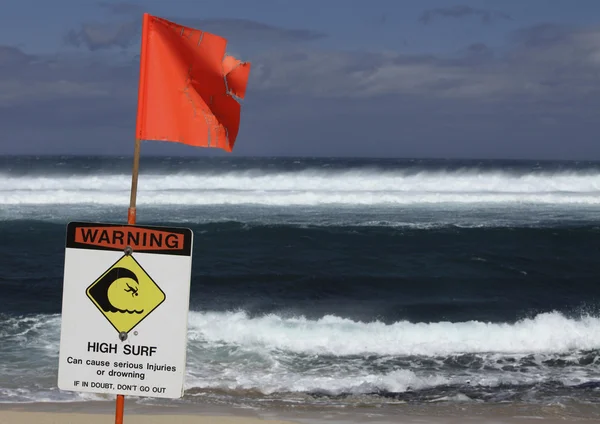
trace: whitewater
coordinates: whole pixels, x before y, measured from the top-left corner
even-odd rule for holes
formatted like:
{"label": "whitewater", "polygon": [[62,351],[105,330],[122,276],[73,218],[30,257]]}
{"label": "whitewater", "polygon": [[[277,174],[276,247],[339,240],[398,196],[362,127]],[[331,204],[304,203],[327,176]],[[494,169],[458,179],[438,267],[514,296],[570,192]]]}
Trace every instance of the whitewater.
{"label": "whitewater", "polygon": [[[537,383],[556,381],[569,387],[596,381],[600,376],[600,367],[597,362],[600,345],[600,319],[590,316],[573,319],[558,313],[546,313],[511,324],[496,324],[476,321],[423,323],[398,322],[388,325],[378,322],[359,322],[335,316],[327,316],[317,320],[273,315],[253,317],[242,311],[232,312],[190,312],[189,322],[186,390],[196,394],[201,389],[236,391],[254,390],[267,395],[275,393],[317,393],[362,395],[372,393],[402,393],[429,388],[445,388],[468,383],[470,390],[490,388],[505,385],[525,390]],[[14,360],[0,359],[0,374],[4,376],[3,388],[0,392],[0,402],[71,401],[86,399],[109,399],[101,396],[59,393],[54,387],[59,336],[60,316],[35,315],[24,318],[0,317],[0,338],[13,347],[2,355],[16,355],[20,352],[28,352],[16,368]],[[535,367],[533,374],[518,372],[520,367]]]}
{"label": "whitewater", "polygon": [[[150,168],[140,175],[137,200],[139,218],[143,220],[162,220],[167,214],[174,223],[241,222],[245,224],[403,227],[426,228],[444,226],[477,227],[537,226],[569,221],[574,224],[593,222],[600,217],[600,170],[512,171],[460,168],[455,170],[425,169],[328,169],[322,166],[296,170],[254,168],[237,170],[229,162],[224,167],[207,171],[202,169],[168,172],[161,168]],[[72,219],[121,221],[129,202],[131,177],[127,172],[108,173],[97,170],[79,170],[73,173],[60,168],[44,174],[25,172],[0,172],[0,220],[31,219],[61,222],[68,216]],[[171,214],[174,206],[178,213]]]}
{"label": "whitewater", "polygon": [[[424,171],[415,173],[399,171],[325,171],[305,170],[294,172],[274,172],[252,171],[209,173],[141,174],[139,188],[139,203],[143,205],[232,205],[249,204],[271,206],[360,205],[409,205],[447,203],[484,203],[498,204],[515,203],[570,204],[597,205],[600,201],[600,173],[535,173],[520,175],[503,172],[476,172],[468,171],[440,172]],[[0,174],[0,204],[11,205],[81,204],[118,205],[126,204],[129,195],[130,175],[93,175],[15,176]]]}

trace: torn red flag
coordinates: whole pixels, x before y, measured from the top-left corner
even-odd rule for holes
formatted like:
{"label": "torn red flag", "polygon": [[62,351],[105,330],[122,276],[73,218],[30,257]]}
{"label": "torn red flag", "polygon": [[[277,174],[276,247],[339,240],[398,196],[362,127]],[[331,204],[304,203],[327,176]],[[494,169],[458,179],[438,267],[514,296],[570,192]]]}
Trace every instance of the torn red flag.
{"label": "torn red flag", "polygon": [[196,29],[183,26],[145,13],[143,18],[136,137],[141,140],[156,140],[177,142],[200,147],[214,147],[232,151],[239,129],[241,108],[239,100],[244,98],[250,71],[250,63],[241,61],[226,54],[227,39]]}

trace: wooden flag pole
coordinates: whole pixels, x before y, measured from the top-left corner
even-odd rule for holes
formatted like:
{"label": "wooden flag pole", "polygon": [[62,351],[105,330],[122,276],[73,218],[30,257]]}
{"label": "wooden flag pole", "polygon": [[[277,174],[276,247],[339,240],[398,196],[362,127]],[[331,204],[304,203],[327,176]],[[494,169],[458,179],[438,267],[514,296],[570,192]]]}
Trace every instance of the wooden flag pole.
{"label": "wooden flag pole", "polygon": [[[141,139],[137,136],[138,132],[138,127],[142,120],[144,111],[143,108],[143,97],[145,89],[145,65],[147,41],[147,34],[149,15],[144,12],[142,22],[142,29],[140,55],[140,69],[138,93],[138,104],[136,122],[136,136],[134,146],[131,187],[130,200],[127,219],[128,225],[136,225],[136,211],[137,193],[139,169],[141,144]],[[124,395],[117,394],[116,398],[115,419],[115,424],[123,424],[124,406]]]}
{"label": "wooden flag pole", "polygon": [[137,190],[139,170],[140,155],[141,141],[138,137],[135,141],[134,152],[134,157],[132,169],[131,194],[130,192],[130,203],[128,211],[128,224],[133,225],[136,223],[136,208]]}
{"label": "wooden flag pole", "polygon": [[149,19],[149,15],[144,12],[142,22],[140,54],[140,63],[137,112],[136,121],[136,135],[134,147],[131,187],[130,202],[128,213],[128,224],[133,225],[136,223],[136,204],[138,180],[141,143],[139,128],[144,118],[144,97],[146,86],[146,69],[147,47],[147,35]]}

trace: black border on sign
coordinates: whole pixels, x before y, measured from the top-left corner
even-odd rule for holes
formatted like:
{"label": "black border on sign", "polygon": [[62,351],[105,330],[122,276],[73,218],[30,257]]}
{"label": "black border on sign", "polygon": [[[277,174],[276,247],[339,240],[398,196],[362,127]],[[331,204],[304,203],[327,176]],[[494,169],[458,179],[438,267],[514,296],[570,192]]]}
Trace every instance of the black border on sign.
{"label": "black border on sign", "polygon": [[75,241],[76,228],[99,227],[128,227],[182,234],[184,237],[184,244],[182,249],[146,250],[141,247],[134,248],[134,252],[167,255],[191,256],[192,244],[192,230],[188,228],[176,227],[166,227],[139,225],[118,224],[106,223],[78,222],[69,222],[67,226],[66,239],[66,248],[72,248],[93,250],[116,251],[123,251],[123,248],[114,247],[91,245],[83,243],[79,243]]}
{"label": "black border on sign", "polygon": [[[123,255],[86,288],[85,293],[88,298],[98,309],[102,316],[104,316],[114,329],[120,334],[120,332],[96,302],[89,294],[89,290],[108,272],[120,261],[127,255]],[[139,321],[128,330],[125,332],[128,333],[136,327],[165,301],[167,297],[166,294],[154,280],[149,274],[133,256],[134,255],[130,255],[132,259],[139,267],[145,274],[155,285],[164,296],[163,300],[159,303]]]}

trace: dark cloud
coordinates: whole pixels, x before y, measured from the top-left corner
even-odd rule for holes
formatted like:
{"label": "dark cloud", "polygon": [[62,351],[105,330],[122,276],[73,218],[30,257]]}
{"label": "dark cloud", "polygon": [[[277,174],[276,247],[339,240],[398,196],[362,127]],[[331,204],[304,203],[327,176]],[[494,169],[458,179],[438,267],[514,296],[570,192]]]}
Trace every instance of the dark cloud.
{"label": "dark cloud", "polygon": [[[241,129],[234,155],[314,155],[478,157],[600,158],[600,147],[596,139],[600,126],[596,116],[600,103],[600,28],[570,29],[545,25],[522,29],[511,37],[508,45],[497,51],[482,43],[469,44],[455,57],[390,53],[323,51],[288,48],[251,56],[252,68],[247,96],[243,103]],[[87,61],[77,57],[41,57],[28,55],[13,47],[0,47],[0,63],[14,66],[0,66],[0,124],[4,138],[13,141],[0,147],[4,153],[85,151],[91,153],[130,154],[135,121],[138,64],[136,60],[116,63],[89,53]],[[168,143],[148,143],[143,146],[145,154],[157,153],[216,154],[208,149],[183,150]]]}
{"label": "dark cloud", "polygon": [[489,66],[495,59],[497,55],[491,47],[483,43],[472,43],[461,50],[460,54],[459,56],[448,61],[448,63],[454,63],[458,65],[464,65],[474,67],[479,66]]}
{"label": "dark cloud", "polygon": [[515,33],[515,37],[516,42],[524,45],[530,48],[543,47],[559,43],[570,38],[570,37],[578,32],[565,26],[553,23],[541,23],[536,25],[518,30]]}
{"label": "dark cloud", "polygon": [[[362,98],[393,93],[399,96],[417,95],[440,99],[444,98],[465,99],[482,102],[509,101],[516,98],[535,100],[559,98],[576,100],[580,96],[597,92],[600,87],[600,29],[561,30],[552,32],[552,37],[539,35],[548,33],[547,26],[527,28],[517,32],[507,47],[495,52],[486,44],[476,43],[467,46],[458,57],[450,57],[426,55],[380,54],[349,52],[317,52],[313,51],[274,53],[254,61],[252,79],[255,87],[274,92],[285,90],[289,93],[309,93],[316,97],[335,97]],[[289,60],[292,55],[298,60]]]}
{"label": "dark cloud", "polygon": [[20,70],[28,67],[28,65],[36,61],[35,57],[24,53],[19,48],[11,46],[0,45],[0,82],[4,76],[9,77],[19,73]]}
{"label": "dark cloud", "polygon": [[[47,102],[77,101],[84,104],[86,110],[93,110],[97,101],[104,100],[111,102],[120,102],[124,96],[134,97],[136,87],[131,87],[137,75],[137,64],[132,61],[108,64],[98,60],[82,59],[81,57],[49,56],[39,56],[29,55],[13,47],[0,46],[0,107],[29,107],[33,104]],[[59,109],[49,108],[43,116],[47,117]]]}
{"label": "dark cloud", "polygon": [[[303,29],[287,29],[245,19],[235,19],[231,18],[215,19],[170,18],[168,19],[180,24],[193,27],[225,37],[231,44],[244,44],[250,42],[254,44],[311,41],[325,37],[325,34]],[[67,45],[86,48],[93,51],[101,49],[119,48],[124,49],[138,43],[141,30],[141,18],[115,23],[84,23],[79,28],[68,31],[64,40]]]}
{"label": "dark cloud", "polygon": [[[384,53],[321,51],[300,48],[275,50],[247,58],[253,62],[250,86],[253,90],[268,93],[302,94],[322,98],[364,98],[390,94],[427,96],[433,98],[461,98],[489,102],[509,99],[519,96],[536,99],[562,95],[581,95],[597,89],[598,80],[597,73],[600,62],[600,29],[567,30],[563,28],[544,25],[523,29],[516,32],[509,47],[496,52],[484,43],[474,43],[465,47],[459,56],[411,55],[396,53]],[[39,58],[28,55],[13,47],[1,47],[0,52],[0,63],[20,65],[19,75],[28,76],[31,69],[43,70],[44,78],[53,75],[66,80],[65,89],[72,83],[85,83],[90,93],[97,93],[92,87],[114,84],[125,75],[134,81],[137,70],[136,60],[129,66],[99,62],[95,65],[80,63],[66,63],[66,57],[51,65],[51,58]],[[37,66],[23,66],[36,61]]]}
{"label": "dark cloud", "polygon": [[508,20],[512,19],[511,16],[503,12],[476,8],[464,5],[457,5],[452,7],[442,8],[436,8],[427,10],[422,13],[419,19],[423,24],[428,24],[437,17],[454,18],[473,17],[477,17],[485,24],[489,24],[497,20]]}
{"label": "dark cloud", "polygon": [[473,43],[467,47],[467,52],[469,53],[467,54],[480,56],[481,55],[488,55],[491,53],[491,49],[486,45],[482,43]]}
{"label": "dark cloud", "polygon": [[4,46],[0,45],[0,66],[9,66],[20,65],[25,64],[31,61],[32,57],[26,54],[16,47],[10,46]]}

